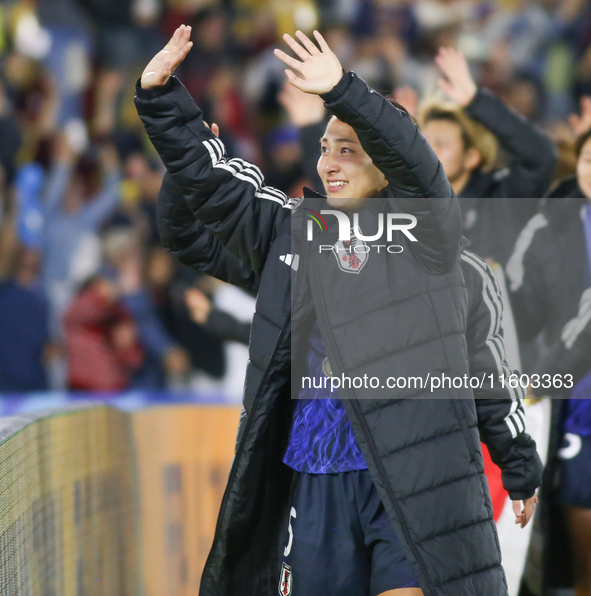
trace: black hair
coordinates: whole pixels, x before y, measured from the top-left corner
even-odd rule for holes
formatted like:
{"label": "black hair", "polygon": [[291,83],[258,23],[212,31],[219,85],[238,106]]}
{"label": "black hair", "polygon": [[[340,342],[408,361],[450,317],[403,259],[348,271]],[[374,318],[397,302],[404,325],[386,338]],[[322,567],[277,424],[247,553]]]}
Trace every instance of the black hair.
{"label": "black hair", "polygon": [[419,126],[417,119],[403,106],[403,105],[398,102],[391,96],[385,96],[385,98],[388,102],[401,111],[409,115],[411,119],[418,128]]}

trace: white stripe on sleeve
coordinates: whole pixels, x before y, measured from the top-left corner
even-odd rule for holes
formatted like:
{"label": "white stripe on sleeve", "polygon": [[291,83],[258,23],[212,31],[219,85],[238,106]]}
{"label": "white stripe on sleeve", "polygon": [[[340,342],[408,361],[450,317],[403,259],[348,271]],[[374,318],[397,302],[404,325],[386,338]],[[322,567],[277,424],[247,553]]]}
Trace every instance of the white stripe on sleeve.
{"label": "white stripe on sleeve", "polygon": [[275,202],[279,204],[284,208],[291,209],[294,203],[293,199],[290,199],[281,191],[272,187],[264,186],[264,179],[261,171],[257,166],[239,158],[232,159],[228,160],[225,156],[226,152],[225,146],[219,138],[205,139],[202,143],[206,148],[210,156],[213,167],[223,169],[229,172],[238,179],[252,184],[255,190],[255,197]]}
{"label": "white stripe on sleeve", "polygon": [[461,256],[462,260],[474,268],[481,276],[483,283],[483,293],[482,298],[490,313],[491,321],[487,335],[486,344],[495,361],[498,375],[504,377],[506,386],[512,402],[509,414],[504,418],[513,438],[525,431],[525,414],[522,403],[526,390],[518,383],[514,389],[508,382],[512,372],[507,363],[502,334],[502,320],[503,306],[499,288],[493,271],[484,260],[472,253],[464,251]]}
{"label": "white stripe on sleeve", "polygon": [[510,291],[516,291],[522,286],[524,275],[524,265],[523,263],[525,254],[531,245],[535,234],[538,230],[548,225],[548,221],[543,214],[538,213],[528,222],[520,234],[515,245],[514,251],[507,264],[506,271],[508,277],[510,281]]}
{"label": "white stripe on sleeve", "polygon": [[591,287],[582,294],[579,304],[579,310],[577,316],[569,321],[565,326],[562,333],[561,338],[567,349],[573,348],[572,347],[582,331],[587,325],[591,319]]}

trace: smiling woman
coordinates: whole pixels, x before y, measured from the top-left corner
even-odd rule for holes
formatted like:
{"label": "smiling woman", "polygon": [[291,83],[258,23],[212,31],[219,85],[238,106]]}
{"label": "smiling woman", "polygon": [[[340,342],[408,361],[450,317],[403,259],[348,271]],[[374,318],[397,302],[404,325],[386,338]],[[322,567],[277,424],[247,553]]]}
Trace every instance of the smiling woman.
{"label": "smiling woman", "polygon": [[318,162],[317,169],[326,191],[329,206],[351,211],[357,210],[373,198],[381,195],[388,185],[385,175],[376,167],[371,158],[364,150],[354,129],[334,116],[329,122],[321,142],[321,155]]}
{"label": "smiling woman", "polygon": [[[168,170],[159,199],[159,227],[168,249],[198,270],[258,291],[244,396],[245,413],[211,551],[203,575],[200,596],[271,596],[275,594],[303,596],[446,596],[469,593],[506,595],[506,586],[479,446],[479,414],[486,439],[505,468],[519,523],[525,524],[531,516],[540,473],[534,447],[522,424],[512,434],[506,421],[520,407],[517,394],[478,406],[470,388],[442,388],[428,396],[408,387],[343,387],[327,393],[320,382],[298,391],[298,375],[321,379],[328,371],[353,377],[428,374],[443,370],[461,378],[470,371],[465,335],[468,312],[473,312],[460,261],[462,239],[460,206],[438,160],[410,116],[369,87],[351,71],[346,74],[319,32],[313,33],[318,46],[301,32],[283,38],[299,60],[278,49],[274,53],[288,65],[287,80],[303,92],[320,95],[333,116],[324,132],[318,169],[328,196],[310,192],[299,202],[266,185],[261,170],[240,158],[229,159],[216,127],[204,124],[201,111],[172,72],[188,51],[190,31],[182,27],[146,70],[136,94],[137,111]],[[413,240],[397,231],[405,254],[399,258],[384,250],[333,256],[313,250],[320,240],[338,244],[342,219],[347,233],[359,207],[359,227],[368,232],[379,214],[414,217]],[[474,261],[471,294],[487,310],[483,294],[497,296],[484,262]],[[474,351],[481,359],[496,325],[489,309]],[[313,216],[326,227],[309,242],[305,230],[314,228]],[[329,204],[337,218],[317,219]],[[363,241],[350,237],[352,247]]]}

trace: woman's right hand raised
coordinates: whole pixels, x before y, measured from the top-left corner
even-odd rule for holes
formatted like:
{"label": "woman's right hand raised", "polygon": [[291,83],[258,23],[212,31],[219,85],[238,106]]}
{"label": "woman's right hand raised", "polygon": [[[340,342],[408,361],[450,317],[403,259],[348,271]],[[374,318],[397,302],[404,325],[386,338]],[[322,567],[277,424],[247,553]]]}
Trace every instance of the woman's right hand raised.
{"label": "woman's right hand raised", "polygon": [[194,44],[189,39],[192,31],[190,26],[181,25],[175,32],[168,43],[149,63],[142,74],[141,81],[141,88],[148,89],[162,87],[168,82],[169,78],[185,58]]}

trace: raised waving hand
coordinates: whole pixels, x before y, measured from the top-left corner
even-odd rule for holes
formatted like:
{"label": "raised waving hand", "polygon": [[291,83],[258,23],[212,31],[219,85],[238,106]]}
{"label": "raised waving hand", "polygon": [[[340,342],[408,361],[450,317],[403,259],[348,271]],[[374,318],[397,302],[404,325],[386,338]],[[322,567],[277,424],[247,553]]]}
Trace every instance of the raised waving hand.
{"label": "raised waving hand", "polygon": [[149,63],[142,74],[141,81],[141,87],[144,89],[150,89],[164,86],[167,82],[172,74],[185,58],[188,53],[193,46],[193,42],[189,41],[191,33],[191,26],[181,25],[175,32],[170,40],[167,44]]}
{"label": "raised waving hand", "polygon": [[468,63],[463,53],[453,48],[441,47],[435,59],[435,62],[442,72],[445,78],[439,81],[440,88],[453,100],[463,107],[467,107],[475,96],[477,91],[477,86],[470,72]]}
{"label": "raised waving hand", "polygon": [[[303,32],[297,30],[296,34],[301,44],[288,34],[284,34],[283,38],[300,60],[293,58],[281,50],[275,49],[274,54],[293,70],[286,69],[285,71],[288,81],[295,87],[307,93],[320,95],[329,92],[342,79],[343,71],[341,65],[337,57],[332,51],[322,36],[318,31],[314,31],[314,36],[318,44],[313,43]],[[299,72],[299,77],[292,70]]]}
{"label": "raised waving hand", "polygon": [[579,136],[585,133],[589,130],[591,130],[591,96],[583,96],[580,101],[580,107],[581,115],[573,114],[569,116],[568,121],[576,136]]}

